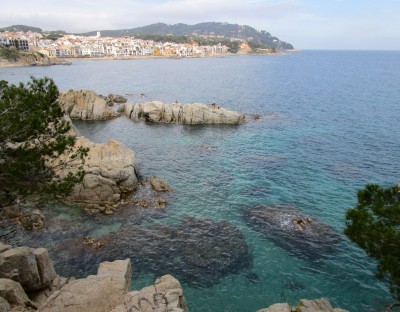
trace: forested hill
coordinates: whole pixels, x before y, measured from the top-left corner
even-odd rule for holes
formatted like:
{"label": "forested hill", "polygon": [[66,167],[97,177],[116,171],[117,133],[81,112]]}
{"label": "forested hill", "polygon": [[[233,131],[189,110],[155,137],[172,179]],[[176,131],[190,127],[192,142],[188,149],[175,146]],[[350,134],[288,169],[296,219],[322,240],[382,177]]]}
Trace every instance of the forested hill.
{"label": "forested hill", "polygon": [[3,27],[5,28],[0,28],[0,32],[5,31],[12,31],[10,32],[17,31],[27,32],[30,31],[40,33],[42,33],[42,29],[40,28],[30,26],[22,25],[11,25],[13,26]]}
{"label": "forested hill", "polygon": [[[250,26],[234,24],[214,22],[208,22],[192,25],[182,24],[182,23],[171,25],[162,23],[152,24],[147,26],[128,29],[114,30],[101,30],[101,36],[112,36],[116,37],[138,35],[170,35],[196,37],[216,37],[228,39],[237,39],[255,42],[262,44],[274,49],[281,50],[293,49],[293,46],[289,43],[282,41],[278,38],[263,30],[259,31]],[[96,31],[80,34],[90,36],[96,35]]]}

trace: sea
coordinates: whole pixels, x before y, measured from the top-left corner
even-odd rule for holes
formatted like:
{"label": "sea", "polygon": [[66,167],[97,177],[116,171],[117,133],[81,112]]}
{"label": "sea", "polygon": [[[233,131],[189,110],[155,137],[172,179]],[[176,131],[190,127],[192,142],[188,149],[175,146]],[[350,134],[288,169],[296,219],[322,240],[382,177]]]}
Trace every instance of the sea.
{"label": "sea", "polygon": [[[98,143],[116,140],[135,151],[140,174],[146,177],[154,175],[168,182],[172,190],[166,195],[167,207],[156,215],[137,208],[139,217],[119,211],[110,216],[99,217],[87,215],[79,208],[50,202],[41,206],[48,219],[65,217],[65,238],[57,231],[49,231],[44,235],[19,229],[10,230],[3,225],[0,232],[3,241],[13,244],[47,247],[56,261],[56,268],[60,275],[82,277],[96,272],[96,257],[88,259],[73,248],[61,247],[65,257],[60,257],[59,243],[85,235],[100,239],[110,233],[118,233],[121,240],[139,242],[133,237],[123,237],[144,228],[151,239],[140,239],[146,252],[132,255],[133,278],[132,289],[137,290],[152,283],[161,274],[172,274],[180,279],[190,311],[256,311],[275,303],[286,302],[295,305],[301,299],[328,298],[333,306],[354,311],[382,311],[385,305],[394,301],[386,283],[375,277],[377,263],[342,234],[346,225],[345,212],[357,204],[357,191],[370,182],[387,187],[400,183],[400,51],[328,51],[306,50],[275,55],[256,55],[203,58],[119,60],[78,60],[68,66],[0,68],[0,79],[15,84],[46,76],[52,78],[60,90],[89,89],[104,95],[111,93],[123,95],[134,103],[155,100],[185,103],[213,103],[246,114],[247,123],[235,126],[219,125],[196,126],[135,122],[124,117],[106,121],[76,121],[75,125],[83,135]],[[268,235],[253,224],[247,213],[262,207],[290,208],[330,228],[339,239],[338,246],[322,256],[312,244],[295,249],[282,229],[276,228]],[[187,251],[180,256],[180,249],[168,248],[160,261],[155,257],[145,258],[163,243],[162,226],[171,230],[196,231],[193,253],[200,252],[196,257],[202,257],[207,250],[211,259],[225,245],[216,243],[239,239],[237,248],[248,253],[244,266],[235,250],[227,250],[228,254],[239,258],[230,266],[215,262],[203,258],[204,267],[197,268]],[[126,254],[125,250],[114,250],[109,259],[116,259]],[[224,231],[220,224],[232,226],[236,231]],[[231,263],[228,255],[225,263]],[[258,113],[259,119],[251,118]]]}

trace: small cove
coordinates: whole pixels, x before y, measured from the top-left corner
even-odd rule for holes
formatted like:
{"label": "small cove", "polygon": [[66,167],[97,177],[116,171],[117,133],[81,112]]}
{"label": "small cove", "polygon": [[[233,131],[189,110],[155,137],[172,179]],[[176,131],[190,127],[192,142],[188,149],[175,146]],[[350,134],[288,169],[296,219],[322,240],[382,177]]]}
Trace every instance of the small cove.
{"label": "small cove", "polygon": [[[342,235],[345,211],[355,204],[357,190],[367,183],[379,183],[386,186],[399,182],[400,129],[398,125],[400,94],[400,52],[306,51],[301,53],[276,56],[247,56],[205,59],[108,61],[79,61],[70,66],[0,69],[0,77],[13,83],[29,80],[29,76],[53,78],[61,90],[88,88],[102,94],[114,93],[127,94],[130,101],[142,101],[140,94],[145,93],[147,98],[165,101],[219,103],[225,107],[246,113],[249,123],[238,126],[205,126],[159,125],[132,122],[124,117],[104,122],[75,122],[81,133],[96,142],[118,140],[135,151],[142,174],[148,176],[155,174],[168,182],[172,188],[165,211],[157,213],[141,209],[117,212],[113,215],[88,218],[78,209],[49,204],[45,211],[56,216],[55,232],[44,234],[27,232],[7,235],[12,243],[45,244],[57,259],[59,274],[83,276],[96,271],[96,260],[73,255],[63,258],[56,246],[66,239],[88,235],[97,237],[137,227],[150,230],[149,236],[141,236],[143,248],[158,248],[154,241],[163,239],[159,231],[160,225],[175,230],[189,217],[199,220],[212,220],[213,224],[228,222],[242,235],[251,259],[250,263],[230,270],[215,282],[207,285],[193,283],[190,278],[181,281],[191,311],[253,311],[277,302],[288,301],[293,304],[301,298],[329,297],[333,305],[355,311],[379,311],[391,297],[387,287],[374,277],[374,263]],[[242,211],[260,205],[289,205],[331,227],[341,238],[340,250],[314,261],[297,257],[248,226],[243,218]],[[148,253],[149,258],[133,264],[133,288],[138,289],[150,283],[164,268],[158,262],[155,268]],[[178,252],[170,249],[163,254],[175,264],[165,266],[166,270],[179,267]],[[211,233],[212,239],[218,239],[216,228],[208,232],[202,227],[201,233]],[[251,113],[261,114],[261,120],[251,121]],[[120,253],[115,252],[106,256],[117,259]],[[2,235],[8,229],[2,224]]]}

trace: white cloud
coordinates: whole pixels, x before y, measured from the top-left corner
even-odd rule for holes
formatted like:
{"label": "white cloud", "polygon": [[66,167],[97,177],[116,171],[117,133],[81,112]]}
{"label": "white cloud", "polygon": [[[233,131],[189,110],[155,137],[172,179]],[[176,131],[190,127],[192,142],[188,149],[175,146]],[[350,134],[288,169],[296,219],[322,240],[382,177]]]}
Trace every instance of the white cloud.
{"label": "white cloud", "polygon": [[193,24],[201,22],[214,21],[244,24],[265,30],[285,41],[289,42],[300,48],[355,48],[358,44],[360,48],[372,47],[376,43],[377,48],[385,48],[385,43],[390,42],[390,49],[397,45],[400,50],[400,36],[397,31],[399,27],[398,23],[399,7],[395,1],[383,0],[378,4],[371,0],[364,0],[357,3],[340,0],[331,1],[309,0],[146,0],[77,0],[61,1],[39,0],[33,1],[21,0],[8,3],[6,8],[7,14],[2,16],[0,27],[15,24],[22,24],[34,26],[49,30],[56,30],[60,29],[72,32],[83,32],[95,30],[132,28],[158,22],[162,22],[171,24],[182,23]]}
{"label": "white cloud", "polygon": [[296,1],[250,1],[246,2],[237,0],[176,0],[158,1],[118,0],[113,2],[102,0],[97,1],[91,0],[85,0],[81,1],[73,0],[60,4],[53,1],[39,0],[41,1],[22,1],[9,5],[8,15],[2,18],[3,27],[13,24],[28,24],[43,28],[64,29],[68,31],[79,32],[97,29],[122,28],[130,28],[145,25],[156,22],[177,23],[182,22],[190,24],[207,21],[222,21],[252,25],[256,22],[260,26],[269,22],[290,16],[297,13],[303,7]]}

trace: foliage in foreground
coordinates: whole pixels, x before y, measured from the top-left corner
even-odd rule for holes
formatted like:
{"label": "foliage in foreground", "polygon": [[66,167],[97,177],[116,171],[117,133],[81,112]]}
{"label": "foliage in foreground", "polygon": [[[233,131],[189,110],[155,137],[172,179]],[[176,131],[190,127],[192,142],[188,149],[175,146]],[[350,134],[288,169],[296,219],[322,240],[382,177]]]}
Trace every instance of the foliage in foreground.
{"label": "foliage in foreground", "polygon": [[70,123],[64,119],[64,113],[57,101],[59,92],[53,81],[48,78],[37,79],[33,78],[28,84],[10,85],[5,81],[0,81],[0,189],[7,192],[13,192],[21,194],[32,192],[41,192],[65,195],[72,189],[73,185],[82,179],[83,174],[81,170],[62,179],[55,175],[55,168],[51,168],[47,165],[49,160],[56,158],[61,154],[69,151],[72,155],[71,159],[82,158],[88,150],[80,149],[74,152],[73,148],[75,141],[75,136],[68,134]]}
{"label": "foliage in foreground", "polygon": [[354,242],[359,246],[364,249],[369,256],[377,260],[377,277],[384,280],[389,283],[392,294],[398,299],[400,299],[400,186],[393,186],[386,189],[374,184],[369,184],[363,189],[358,191],[358,202],[356,207],[348,210],[346,214],[346,223],[345,234]]}

